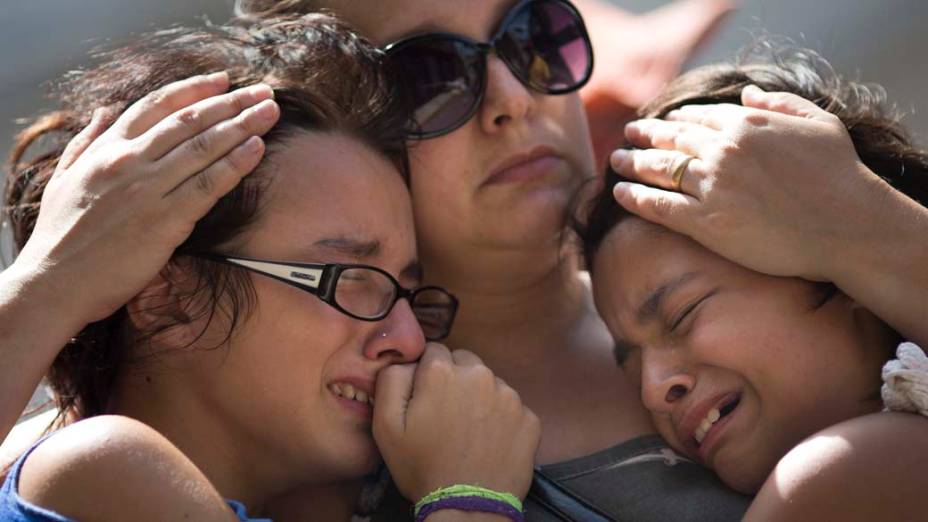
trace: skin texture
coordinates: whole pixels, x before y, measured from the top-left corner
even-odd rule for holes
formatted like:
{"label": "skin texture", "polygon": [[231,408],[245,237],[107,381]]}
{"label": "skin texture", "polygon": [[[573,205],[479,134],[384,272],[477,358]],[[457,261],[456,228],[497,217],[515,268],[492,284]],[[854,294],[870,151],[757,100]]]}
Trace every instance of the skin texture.
{"label": "skin texture", "polygon": [[[728,104],[690,107],[669,113],[667,120],[642,120],[626,127],[626,138],[645,151],[612,155],[612,167],[635,182],[617,184],[616,199],[625,209],[690,237],[710,249],[742,265],[769,274],[833,282],[847,294],[886,321],[907,338],[923,346],[928,345],[928,327],[923,319],[928,311],[928,274],[923,268],[928,257],[928,244],[923,240],[928,229],[928,210],[888,185],[859,161],[849,136],[839,119],[807,100],[789,93],[766,93],[752,86],[742,92],[742,106]],[[683,154],[695,157],[686,170],[680,193],[669,190],[670,173]]]}
{"label": "skin texture", "polygon": [[[424,350],[424,339],[406,300],[398,303],[387,318],[379,322],[361,322],[348,317],[309,294],[269,278],[253,277],[257,301],[256,310],[236,331],[228,346],[212,349],[228,327],[220,320],[210,324],[201,338],[185,349],[204,325],[194,322],[171,329],[153,340],[151,347],[140,346],[136,355],[158,354],[152,364],[135,366],[121,376],[113,401],[113,412],[136,418],[160,432],[197,466],[223,496],[240,500],[259,513],[268,497],[293,489],[294,485],[357,477],[373,468],[377,455],[370,432],[371,410],[335,396],[329,385],[351,381],[356,387],[372,389],[376,374],[387,365],[415,360]],[[407,286],[414,286],[418,279],[408,195],[394,168],[384,159],[356,141],[337,134],[298,133],[272,159],[274,170],[261,215],[239,244],[229,247],[241,255],[277,260],[315,262],[365,262],[382,267]],[[136,324],[159,320],[146,311],[173,302],[187,280],[180,269],[169,276],[161,274],[129,305],[130,313]],[[380,248],[359,257],[351,246],[377,242]],[[281,324],[300,324],[301,328],[281,328]],[[28,460],[23,475],[31,471]]]}
{"label": "skin texture", "polygon": [[[11,266],[0,274],[0,357],[12,368],[17,368],[17,378],[0,379],[0,433],[6,434],[61,347],[89,322],[106,317],[143,288],[209,208],[257,165],[264,151],[259,135],[271,128],[279,115],[269,87],[258,86],[221,96],[229,87],[226,73],[192,78],[163,88],[136,104],[112,125],[115,116],[99,110],[89,125],[69,144],[42,199],[48,211],[41,214],[31,239]],[[193,147],[196,140],[208,145],[200,150]],[[126,252],[126,256],[113,256],[111,252]]]}
{"label": "skin texture", "polygon": [[[476,352],[497,375],[516,389],[524,402],[542,419],[543,434],[538,461],[548,463],[592,453],[653,430],[635,394],[611,360],[608,334],[595,312],[589,290],[578,276],[575,258],[561,253],[564,212],[575,189],[595,171],[586,118],[578,95],[546,96],[526,89],[496,56],[489,57],[486,98],[474,118],[449,135],[411,144],[411,187],[419,248],[428,281],[446,286],[460,297],[462,305],[448,344],[453,349],[465,348]],[[325,3],[380,45],[409,35],[432,30],[447,31],[486,41],[513,1],[481,0],[465,11],[450,3],[421,0],[390,0],[373,4],[348,0]],[[505,183],[486,183],[500,163],[541,146],[549,146],[554,156],[531,166],[529,177]],[[616,399],[608,403],[589,399],[605,395]],[[559,382],[555,391],[549,383]]]}
{"label": "skin texture", "polygon": [[[621,223],[608,234],[593,267],[597,303],[631,374],[638,376],[642,397],[660,433],[679,451],[715,470],[727,484],[744,493],[755,493],[783,456],[806,437],[839,422],[879,410],[880,367],[895,346],[894,336],[876,317],[839,292],[826,297],[811,283],[795,278],[778,278],[757,273],[719,257],[687,238],[632,216]],[[692,433],[712,406],[719,410],[733,394],[739,399],[737,407],[714,427],[699,446]],[[651,314],[641,312],[652,302]]]}
{"label": "skin texture", "polygon": [[[24,463],[19,493],[27,500],[70,517],[85,520],[167,519],[226,520],[230,514],[222,498],[242,500],[253,514],[267,512],[266,505],[294,490],[337,492],[325,501],[349,513],[356,497],[355,479],[373,470],[380,457],[372,436],[373,407],[337,396],[332,387],[350,385],[373,396],[378,374],[387,367],[417,360],[425,350],[424,337],[407,300],[400,300],[385,319],[373,323],[350,318],[312,295],[272,279],[251,275],[256,298],[254,309],[223,344],[229,326],[220,313],[211,323],[202,318],[175,325],[132,349],[134,360],[119,376],[110,406],[115,415],[94,418],[57,432]],[[392,163],[363,144],[342,134],[299,131],[280,142],[262,172],[265,187],[258,217],[245,233],[219,250],[234,255],[280,261],[362,263],[382,267],[408,289],[420,281],[408,191]],[[417,382],[402,377],[376,389],[383,405],[378,411],[379,435],[384,457],[409,467],[396,483],[432,490],[450,481],[492,484],[523,496],[527,490],[540,430],[536,416],[472,354],[462,350],[452,359],[446,348],[435,345],[425,359],[442,362],[409,367]],[[130,319],[139,329],[148,330],[194,305],[188,296],[195,282],[184,259],[163,269],[127,305]],[[435,425],[443,425],[448,433],[438,451],[407,442],[431,438]],[[443,513],[436,520],[478,520],[492,517]],[[425,458],[434,459],[447,468],[415,465]],[[138,491],[145,489],[155,505],[138,501]],[[122,479],[111,483],[92,480],[101,475]],[[158,466],[141,465],[139,461],[163,463]],[[458,407],[447,409],[448,396]],[[477,461],[463,456],[481,454]]]}

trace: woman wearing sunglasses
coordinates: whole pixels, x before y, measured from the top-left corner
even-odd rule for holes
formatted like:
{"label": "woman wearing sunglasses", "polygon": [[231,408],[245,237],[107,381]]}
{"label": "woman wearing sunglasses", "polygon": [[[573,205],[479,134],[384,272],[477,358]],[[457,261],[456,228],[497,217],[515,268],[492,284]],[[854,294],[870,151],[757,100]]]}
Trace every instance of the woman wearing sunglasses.
{"label": "woman wearing sunglasses", "polygon": [[[566,208],[581,184],[593,176],[594,162],[584,111],[577,91],[589,78],[594,64],[585,23],[572,3],[560,0],[476,1],[465,10],[453,3],[422,0],[387,0],[372,4],[343,1],[294,3],[296,8],[331,8],[382,47],[400,82],[400,92],[414,114],[407,126],[410,137],[411,190],[419,249],[428,282],[446,287],[460,299],[458,315],[447,345],[475,351],[541,417],[544,431],[538,457],[541,474],[579,494],[612,518],[635,520],[739,520],[748,500],[724,488],[712,474],[675,455],[655,434],[636,392],[613,362],[610,337],[599,319],[575,257],[562,251]],[[529,498],[526,515],[533,520],[552,520],[556,516]],[[408,518],[408,507],[387,503],[379,517],[385,520]],[[255,14],[263,7],[251,2],[238,7]]]}
{"label": "woman wearing sunglasses", "polygon": [[[581,182],[593,176],[593,163],[584,115],[576,91],[587,80],[592,63],[584,25],[570,2],[551,0],[469,2],[466,10],[458,4],[420,0],[384,0],[373,5],[341,0],[267,2],[241,1],[240,10],[255,17],[272,10],[330,8],[382,46],[399,73],[402,90],[414,110],[408,131],[418,139],[411,142],[411,187],[419,248],[429,281],[450,288],[462,301],[456,326],[448,340],[449,347],[474,349],[542,418],[544,433],[538,457],[541,472],[594,503],[613,518],[635,520],[739,520],[748,503],[672,453],[657,438],[624,374],[612,371],[611,341],[591,305],[589,289],[577,272],[578,263],[562,249],[561,235],[567,203]],[[730,223],[753,223],[749,230],[729,230],[730,241],[707,220],[684,231],[722,251],[737,249],[737,254],[771,259],[769,245],[780,247],[773,259],[809,259],[817,238],[809,237],[810,244],[786,245],[768,240],[764,222],[741,218]],[[773,162],[751,167],[755,175],[774,180],[781,170],[791,169],[797,180],[819,163],[790,166],[790,154],[767,154]],[[818,205],[813,202],[804,211],[779,199],[770,209],[768,220],[794,224]],[[843,148],[815,149],[817,155],[828,149],[834,165],[852,165],[853,152]],[[790,139],[789,125],[766,141],[771,151],[777,150],[776,141]],[[867,271],[849,272],[858,285],[875,287]],[[788,112],[774,97],[754,101],[766,109]],[[764,198],[758,187],[731,187],[744,197]],[[854,234],[858,227],[843,227],[841,212],[830,218],[834,228]],[[655,164],[654,173],[670,178],[675,165]],[[862,190],[858,202],[873,201],[873,194]],[[726,208],[720,191],[713,211]],[[908,269],[908,280],[917,284],[919,275]],[[859,177],[855,169],[831,173]],[[542,518],[543,509],[529,510],[529,516]],[[599,66],[608,66],[608,58],[598,57]]]}
{"label": "woman wearing sunglasses", "polygon": [[[378,68],[376,50],[330,18],[321,15],[295,19],[274,19],[250,27],[176,28],[105,56],[102,64],[69,78],[60,90],[61,110],[41,118],[21,135],[12,162],[5,207],[21,254],[3,276],[4,338],[48,353],[56,340],[63,349],[52,362],[49,377],[65,426],[30,447],[11,466],[0,491],[0,521],[240,520],[274,514],[275,499],[295,490],[326,492],[313,504],[317,519],[348,519],[357,501],[361,478],[380,461],[372,430],[405,495],[424,499],[420,520],[502,520],[504,516],[460,511],[512,513],[529,486],[539,424],[510,388],[495,378],[475,355],[425,343],[448,335],[458,301],[443,288],[421,285],[409,197],[404,182],[403,112],[393,106]],[[39,138],[53,139],[56,133],[73,140],[42,150]],[[454,485],[456,495],[434,491]],[[34,360],[20,369],[35,372]]]}

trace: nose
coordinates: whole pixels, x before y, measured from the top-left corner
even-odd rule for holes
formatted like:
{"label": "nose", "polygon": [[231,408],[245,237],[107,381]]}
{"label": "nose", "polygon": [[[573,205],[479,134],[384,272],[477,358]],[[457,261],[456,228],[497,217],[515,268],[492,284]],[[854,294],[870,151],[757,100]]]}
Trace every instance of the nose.
{"label": "nose", "polygon": [[485,132],[492,134],[511,124],[524,118],[533,110],[534,102],[533,93],[518,80],[503,61],[496,55],[490,54],[487,59],[487,84],[484,99],[479,113],[480,123]]}
{"label": "nose", "polygon": [[422,329],[412,310],[408,300],[402,298],[395,305],[388,316],[377,323],[364,347],[364,356],[373,360],[386,360],[391,363],[402,363],[415,361],[421,356],[425,348],[425,341]]}
{"label": "nose", "polygon": [[695,379],[691,371],[686,370],[684,363],[670,350],[646,350],[642,353],[641,370],[642,399],[646,408],[653,413],[670,413],[676,404],[692,390],[695,384]]}

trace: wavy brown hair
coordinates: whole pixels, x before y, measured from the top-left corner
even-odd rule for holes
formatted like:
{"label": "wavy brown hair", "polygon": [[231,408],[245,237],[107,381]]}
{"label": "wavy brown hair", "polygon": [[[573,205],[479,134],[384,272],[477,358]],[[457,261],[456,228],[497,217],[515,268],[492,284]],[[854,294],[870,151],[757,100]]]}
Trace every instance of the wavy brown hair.
{"label": "wavy brown hair", "polygon": [[[380,53],[371,44],[331,17],[317,14],[300,17],[269,18],[256,23],[202,28],[175,28],[146,35],[130,46],[98,52],[94,67],[65,76],[53,91],[60,108],[39,117],[19,135],[9,160],[4,206],[18,249],[27,242],[35,224],[43,191],[68,141],[87,125],[95,108],[108,107],[119,113],[150,92],[182,78],[224,70],[229,73],[232,89],[264,81],[273,88],[280,111],[279,123],[264,136],[267,153],[255,173],[247,177],[198,222],[188,239],[178,248],[168,265],[176,264],[184,252],[208,252],[234,241],[259,216],[262,191],[273,172],[266,163],[292,134],[303,131],[340,132],[359,139],[392,161],[406,179],[407,161],[402,132],[405,115],[395,104],[389,82],[380,68]],[[242,270],[185,256],[197,280],[185,303],[205,303],[193,310],[161,310],[169,321],[156,331],[138,331],[129,323],[125,306],[105,319],[88,325],[63,348],[47,374],[61,416],[70,413],[80,418],[105,413],[119,369],[128,363],[128,348],[177,323],[221,317],[230,325],[223,346],[241,320],[256,304],[250,280]]]}
{"label": "wavy brown hair", "polygon": [[[893,187],[924,206],[928,206],[928,153],[915,144],[901,123],[901,116],[886,100],[886,93],[881,87],[851,81],[837,74],[828,62],[813,51],[766,40],[746,49],[734,63],[704,66],[693,70],[672,81],[657,98],[639,111],[640,116],[648,118],[663,118],[671,111],[685,105],[726,103],[741,104],[741,90],[752,83],[769,92],[779,91],[792,93],[814,102],[823,109],[837,116],[847,129],[857,153],[864,164]],[[608,168],[603,183],[591,200],[587,200],[572,216],[573,229],[579,235],[586,266],[591,269],[593,260],[605,236],[620,222],[631,215],[614,200],[611,187],[624,179]]]}

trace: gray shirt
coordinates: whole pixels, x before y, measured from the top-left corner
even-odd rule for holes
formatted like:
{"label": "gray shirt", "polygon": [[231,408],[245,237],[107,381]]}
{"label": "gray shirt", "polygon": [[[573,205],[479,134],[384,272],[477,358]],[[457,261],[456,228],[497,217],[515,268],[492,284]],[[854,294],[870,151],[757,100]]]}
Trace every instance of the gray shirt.
{"label": "gray shirt", "polygon": [[[540,469],[549,478],[620,522],[721,522],[741,520],[752,499],[728,488],[709,470],[677,454],[658,435],[649,435],[630,440],[593,454],[562,462],[544,466]],[[408,521],[413,519],[411,506],[391,487],[376,513],[371,518],[371,522]],[[549,514],[530,499],[524,503],[526,520],[530,522],[561,522],[558,518]]]}

